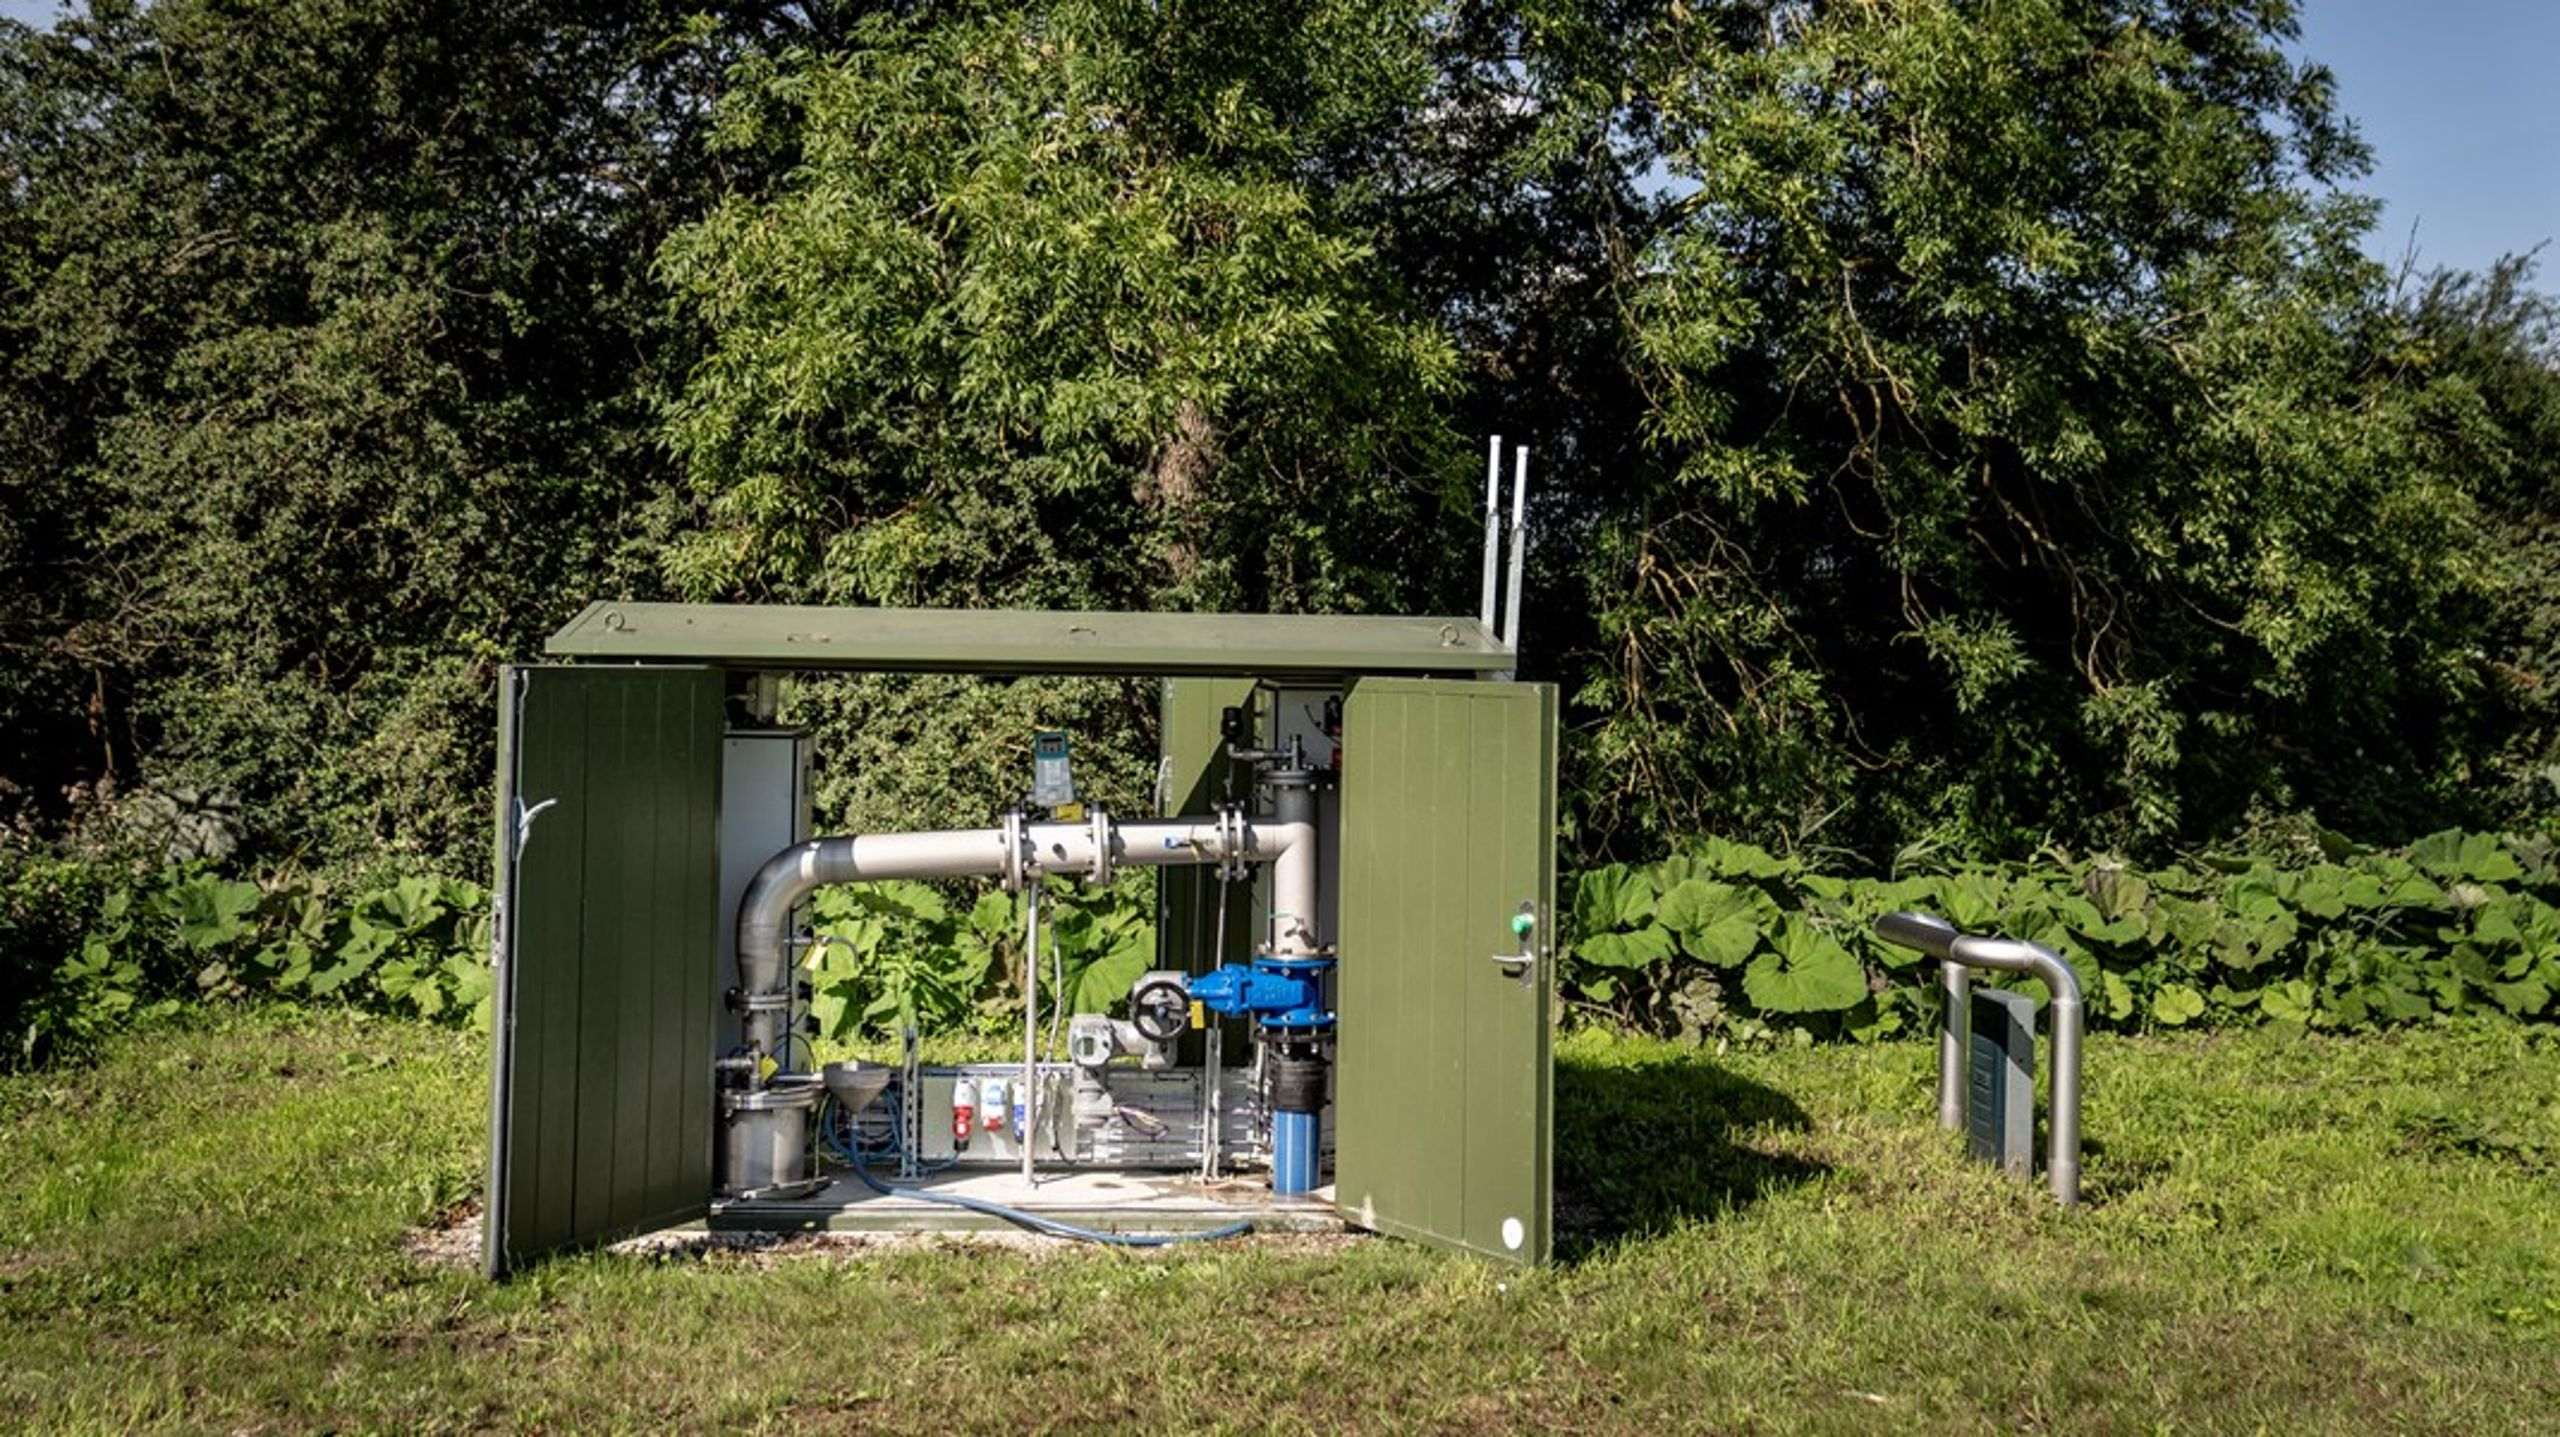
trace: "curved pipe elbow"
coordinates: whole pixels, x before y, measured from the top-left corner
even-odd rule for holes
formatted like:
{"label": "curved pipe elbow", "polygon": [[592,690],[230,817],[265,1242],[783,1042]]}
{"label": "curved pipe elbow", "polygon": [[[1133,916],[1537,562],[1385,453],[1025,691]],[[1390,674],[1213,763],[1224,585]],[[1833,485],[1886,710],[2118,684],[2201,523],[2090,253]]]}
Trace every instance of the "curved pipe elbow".
{"label": "curved pipe elbow", "polygon": [[2044,982],[2057,1009],[2079,1010],[2083,997],[2076,971],[2055,951],[2040,944],[2008,938],[1955,934],[1944,955],[1962,965],[2028,974]]}
{"label": "curved pipe elbow", "polygon": [[782,976],[786,932],[791,911],[824,881],[818,875],[822,851],[831,840],[820,839],[801,842],[780,851],[762,865],[751,880],[742,899],[736,926],[736,948],[740,987],[749,994],[777,989]]}
{"label": "curved pipe elbow", "polygon": [[[1292,814],[1280,820],[1245,818],[1238,822],[1196,817],[1114,823],[1103,816],[1093,823],[1020,825],[1001,828],[839,836],[802,841],[778,852],[758,868],[740,902],[735,931],[740,988],[750,995],[782,991],[787,961],[787,936],[792,912],[814,889],[832,884],[880,880],[1002,876],[1014,873],[1105,871],[1112,864],[1155,867],[1209,864],[1222,860],[1233,833],[1246,861],[1273,864],[1281,889],[1307,889],[1297,906],[1313,908],[1315,830],[1313,823]],[[1097,871],[1096,838],[1110,845],[1107,864]]]}

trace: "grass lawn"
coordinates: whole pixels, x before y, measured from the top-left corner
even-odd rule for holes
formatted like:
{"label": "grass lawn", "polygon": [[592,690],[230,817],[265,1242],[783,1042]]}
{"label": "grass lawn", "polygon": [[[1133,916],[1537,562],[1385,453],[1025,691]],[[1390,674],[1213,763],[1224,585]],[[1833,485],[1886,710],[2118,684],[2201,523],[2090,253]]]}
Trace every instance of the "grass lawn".
{"label": "grass lawn", "polygon": [[1388,1241],[1232,1243],[1165,1254],[926,1245],[834,1255],[581,1256],[502,1286],[409,1256],[403,1235],[475,1192],[484,1118],[484,1046],[472,1038],[388,1022],[259,1013],[123,1039],[97,1066],[0,1080],[0,1421],[39,1429],[380,1430],[1127,1430],[2560,1432],[2560,1036],[2488,1028],[2347,1041],[2259,1035],[2092,1041],[2088,1056],[2089,1207],[2074,1214],[1963,1160],[1932,1124],[1932,1049],[1920,1044],[1713,1056],[1583,1032],[1560,1042],[1559,1177],[1577,1235],[1563,1263],[1522,1275]]}

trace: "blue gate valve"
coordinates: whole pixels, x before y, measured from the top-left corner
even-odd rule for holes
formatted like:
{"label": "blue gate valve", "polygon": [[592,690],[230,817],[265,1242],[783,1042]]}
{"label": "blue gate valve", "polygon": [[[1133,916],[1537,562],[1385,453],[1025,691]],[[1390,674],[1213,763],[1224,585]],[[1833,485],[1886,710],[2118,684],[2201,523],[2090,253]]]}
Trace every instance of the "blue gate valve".
{"label": "blue gate valve", "polygon": [[1332,960],[1312,957],[1284,958],[1261,956],[1249,964],[1230,964],[1187,980],[1188,995],[1205,1008],[1225,1016],[1250,1016],[1265,1027],[1304,1030],[1331,1028],[1335,1015],[1323,1005],[1322,979]]}

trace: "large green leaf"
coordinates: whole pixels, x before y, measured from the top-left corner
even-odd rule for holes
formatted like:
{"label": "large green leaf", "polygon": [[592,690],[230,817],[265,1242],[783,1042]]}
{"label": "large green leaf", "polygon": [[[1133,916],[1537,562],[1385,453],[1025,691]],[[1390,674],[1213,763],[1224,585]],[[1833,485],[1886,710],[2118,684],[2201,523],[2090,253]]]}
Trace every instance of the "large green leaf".
{"label": "large green leaf", "polygon": [[261,894],[255,883],[222,880],[211,875],[200,875],[176,886],[168,893],[168,906],[176,920],[181,943],[200,953],[235,941],[250,933]]}
{"label": "large green leaf", "polygon": [[2523,869],[2496,835],[2485,833],[2465,834],[2458,830],[2446,830],[2418,840],[2405,851],[2408,861],[2441,879],[2483,882],[2509,882],[2523,877]]}
{"label": "large green leaf", "polygon": [[2151,895],[2150,885],[2140,876],[2116,864],[2104,863],[2092,868],[2083,880],[2083,888],[2104,918],[2110,922],[2134,922],[2134,933],[2108,941],[2126,941],[2142,932],[2141,920]]}
{"label": "large green leaf", "polygon": [[1758,879],[1780,878],[1796,871],[1796,865],[1778,858],[1755,846],[1709,836],[1698,843],[1697,854],[1699,861],[1712,872],[1733,876]]}
{"label": "large green leaf", "polygon": [[1139,975],[1149,969],[1155,956],[1152,930],[1125,938],[1115,946],[1096,953],[1080,967],[1068,969],[1066,978],[1072,1013],[1104,1013],[1123,1001]]}
{"label": "large green leaf", "polygon": [[1690,877],[1661,894],[1654,916],[1656,922],[1676,935],[1696,932],[1740,907],[1739,891],[1729,885]]}
{"label": "large green leaf", "polygon": [[426,927],[444,915],[444,884],[433,876],[411,876],[401,878],[391,887],[373,895],[373,908],[402,932],[411,932]]}
{"label": "large green leaf", "polygon": [[935,924],[947,921],[950,915],[947,905],[939,893],[924,883],[903,880],[888,881],[847,886],[844,890],[855,905],[890,918]]}
{"label": "large green leaf", "polygon": [[2233,917],[2224,919],[2215,930],[2211,945],[2212,957],[2223,966],[2237,971],[2249,971],[2272,961],[2291,947],[2299,932],[2299,925],[2294,916],[2278,907],[2272,917],[2255,919]]}
{"label": "large green leaf", "polygon": [[2523,975],[2512,981],[2491,983],[2486,986],[2494,1001],[2509,1015],[2519,1018],[2529,1018],[2541,1014],[2550,1004],[2555,991],[2560,991],[2560,956],[2546,956]]}
{"label": "large green leaf", "polygon": [[1658,924],[1676,937],[1680,947],[1692,956],[1719,967],[1732,967],[1746,960],[1758,945],[1762,930],[1777,918],[1778,907],[1760,890],[1692,878],[1663,895],[1655,916]]}
{"label": "large green leaf", "polygon": [[2517,921],[2517,905],[2507,904],[2485,905],[2477,912],[2471,937],[2476,942],[2484,946],[2496,948],[2516,948],[2524,945],[2525,937]]}
{"label": "large green leaf", "polygon": [[2262,1012],[2271,1019],[2307,1025],[2313,1022],[2316,1014],[2316,996],[2312,984],[2300,979],[2292,979],[2270,985],[2261,992],[2259,1005]]}
{"label": "large green leaf", "polygon": [[1865,969],[1852,954],[1825,933],[1800,917],[1783,922],[1770,949],[1751,961],[1744,974],[1743,987],[1750,1000],[1764,1011],[1783,1013],[1829,1012],[1850,1009],[1869,996]]}
{"label": "large green leaf", "polygon": [[2154,991],[2151,1001],[2151,1010],[2154,1020],[2166,1026],[2182,1026],[2204,1015],[2207,1007],[2204,996],[2193,987],[2185,984],[2169,984]]}
{"label": "large green leaf", "polygon": [[1723,918],[1697,931],[1680,935],[1679,944],[1693,957],[1716,966],[1729,968],[1745,962],[1760,945],[1763,929],[1761,921],[1753,914],[1746,912]]}
{"label": "large green leaf", "polygon": [[1645,922],[1653,913],[1657,898],[1652,884],[1642,873],[1622,865],[1606,865],[1583,872],[1577,884],[1574,910],[1577,930],[1586,935],[1614,928],[1633,927]]}
{"label": "large green leaf", "polygon": [[1608,968],[1641,968],[1670,957],[1674,950],[1674,938],[1665,930],[1653,924],[1628,932],[1602,932],[1589,935],[1576,943],[1575,954],[1584,961]]}
{"label": "large green leaf", "polygon": [[1972,933],[1998,933],[2004,928],[2010,898],[2009,885],[2000,875],[1976,871],[1954,875],[1941,881],[1939,891],[1945,918],[1961,930]]}

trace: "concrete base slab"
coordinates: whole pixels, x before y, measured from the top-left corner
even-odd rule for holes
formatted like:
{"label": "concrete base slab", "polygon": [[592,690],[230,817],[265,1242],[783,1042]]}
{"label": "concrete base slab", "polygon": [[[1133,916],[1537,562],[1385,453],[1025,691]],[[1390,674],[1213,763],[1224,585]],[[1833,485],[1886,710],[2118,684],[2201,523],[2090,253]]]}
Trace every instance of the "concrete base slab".
{"label": "concrete base slab", "polygon": [[[1060,1222],[1104,1232],[1171,1235],[1204,1231],[1247,1219],[1263,1232],[1335,1233],[1347,1227],[1335,1210],[1331,1186],[1301,1197],[1277,1197],[1256,1177],[1205,1184],[1195,1175],[1112,1171],[1059,1171],[1027,1185],[1013,1169],[940,1172],[908,1185],[881,1179],[894,1188],[960,1196],[1008,1206]],[[980,1232],[1020,1230],[1002,1217],[934,1201],[913,1191],[882,1193],[839,1171],[827,1186],[804,1198],[715,1204],[705,1225],[712,1231]]]}

